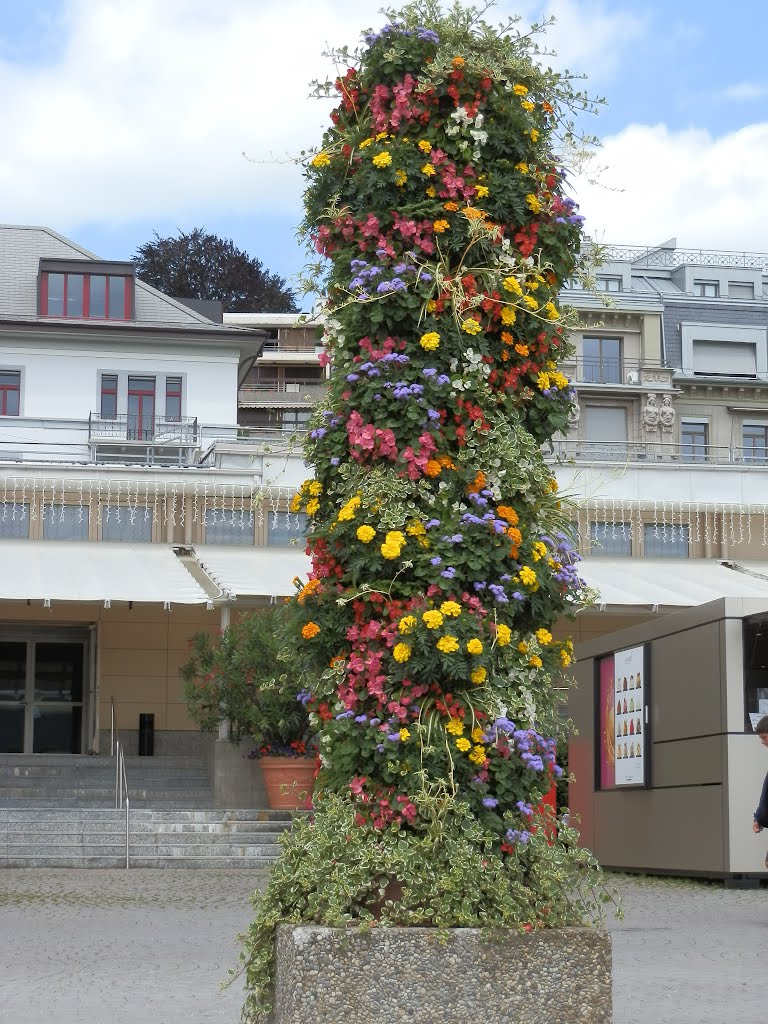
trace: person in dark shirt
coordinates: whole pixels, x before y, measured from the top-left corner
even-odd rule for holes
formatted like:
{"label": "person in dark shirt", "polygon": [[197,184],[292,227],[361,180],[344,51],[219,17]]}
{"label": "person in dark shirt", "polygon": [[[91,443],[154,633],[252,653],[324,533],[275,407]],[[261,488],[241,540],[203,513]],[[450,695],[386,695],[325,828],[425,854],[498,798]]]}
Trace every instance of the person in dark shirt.
{"label": "person in dark shirt", "polygon": [[[763,828],[768,827],[768,775],[767,773],[763,784],[759,803],[753,817],[753,831],[758,834]],[[755,728],[755,732],[763,746],[768,747],[768,714],[760,719]],[[765,861],[768,870],[768,853]]]}

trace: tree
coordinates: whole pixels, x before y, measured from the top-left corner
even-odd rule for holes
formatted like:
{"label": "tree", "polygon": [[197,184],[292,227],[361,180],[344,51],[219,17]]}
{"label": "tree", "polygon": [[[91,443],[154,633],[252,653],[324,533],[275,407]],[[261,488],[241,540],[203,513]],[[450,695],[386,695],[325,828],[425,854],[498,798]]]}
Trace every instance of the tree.
{"label": "tree", "polygon": [[206,232],[204,228],[195,228],[186,234],[180,230],[178,236],[162,238],[154,231],[154,240],[139,247],[133,258],[138,278],[169,295],[204,300],[221,301],[226,312],[298,312],[295,296],[282,277],[264,270],[262,262],[236,247],[232,241]]}

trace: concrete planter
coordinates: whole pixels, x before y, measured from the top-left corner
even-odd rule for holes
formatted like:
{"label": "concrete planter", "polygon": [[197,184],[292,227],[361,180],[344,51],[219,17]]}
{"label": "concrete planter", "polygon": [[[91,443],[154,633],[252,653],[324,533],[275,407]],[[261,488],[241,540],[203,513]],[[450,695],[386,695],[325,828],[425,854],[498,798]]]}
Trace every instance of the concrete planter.
{"label": "concrete planter", "polygon": [[503,930],[488,941],[478,929],[451,929],[446,942],[436,929],[381,927],[365,933],[350,929],[282,925],[278,929],[276,941],[276,976],[271,1024],[389,1024],[401,1020],[413,1024],[461,1024],[481,1020],[486,1024],[611,1024],[611,937],[606,933],[584,928],[551,929],[525,934]]}

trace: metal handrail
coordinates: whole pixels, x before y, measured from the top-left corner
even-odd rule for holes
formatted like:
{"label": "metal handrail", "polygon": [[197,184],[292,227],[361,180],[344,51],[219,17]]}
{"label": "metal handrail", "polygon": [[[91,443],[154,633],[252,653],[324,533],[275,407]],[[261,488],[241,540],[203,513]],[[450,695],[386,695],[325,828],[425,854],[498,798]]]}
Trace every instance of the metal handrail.
{"label": "metal handrail", "polygon": [[125,866],[127,871],[130,866],[129,833],[129,814],[130,804],[125,761],[124,748],[121,742],[115,716],[114,698],[110,698],[111,702],[111,727],[110,746],[111,756],[115,757],[116,763],[115,788],[115,809],[121,809],[125,806],[125,835],[126,843],[125,848],[126,857]]}

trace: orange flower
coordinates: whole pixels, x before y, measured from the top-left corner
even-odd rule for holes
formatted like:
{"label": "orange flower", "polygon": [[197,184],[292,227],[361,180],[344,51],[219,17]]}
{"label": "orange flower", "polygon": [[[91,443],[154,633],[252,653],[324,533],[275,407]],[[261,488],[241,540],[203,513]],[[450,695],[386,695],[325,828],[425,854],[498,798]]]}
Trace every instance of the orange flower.
{"label": "orange flower", "polygon": [[520,343],[515,344],[515,350],[520,356],[527,357],[529,354],[529,348],[527,345]]}
{"label": "orange flower", "polygon": [[442,467],[446,469],[450,469],[455,470],[456,466],[450,457],[446,454],[442,454],[438,456],[437,460]]}
{"label": "orange flower", "polygon": [[446,211],[451,212],[455,212],[459,210],[457,203],[450,201],[443,204]]}
{"label": "orange flower", "polygon": [[321,587],[321,583],[319,579],[315,579],[307,582],[302,588],[297,597],[298,603],[300,604],[304,604],[305,600]]}
{"label": "orange flower", "polygon": [[543,110],[547,113],[553,113],[553,106],[549,103],[545,101],[541,103],[542,110]]}
{"label": "orange flower", "polygon": [[486,484],[486,479],[485,474],[480,470],[467,490],[471,492],[479,492],[485,488]]}
{"label": "orange flower", "polygon": [[467,207],[461,211],[468,220],[486,219],[487,215],[484,211],[471,207]]}
{"label": "orange flower", "polygon": [[311,621],[304,625],[301,632],[304,639],[310,640],[320,632],[320,627],[315,622]]}
{"label": "orange flower", "polygon": [[458,55],[453,58],[452,63],[454,67],[459,68],[465,66],[465,59]]}
{"label": "orange flower", "polygon": [[513,526],[516,526],[519,522],[519,517],[515,510],[511,507],[502,505],[497,506],[497,513],[500,518],[504,519]]}
{"label": "orange flower", "polygon": [[442,472],[442,466],[437,460],[431,459],[427,461],[425,468],[425,472],[428,477],[437,477]]}
{"label": "orange flower", "polygon": [[507,535],[513,543],[515,547],[519,546],[522,542],[522,536],[520,530],[514,526],[510,526],[507,530]]}
{"label": "orange flower", "polygon": [[345,663],[345,656],[337,655],[332,658],[329,663],[329,667],[332,668],[342,667]]}
{"label": "orange flower", "polygon": [[440,219],[433,222],[433,228],[436,233],[443,233],[449,229],[450,225],[448,221],[444,219]]}
{"label": "orange flower", "polygon": [[512,334],[506,330],[501,333],[501,339],[506,345],[510,345],[514,344],[514,339]]}

